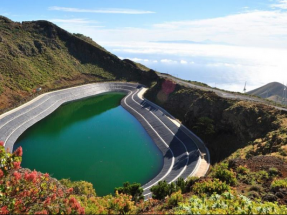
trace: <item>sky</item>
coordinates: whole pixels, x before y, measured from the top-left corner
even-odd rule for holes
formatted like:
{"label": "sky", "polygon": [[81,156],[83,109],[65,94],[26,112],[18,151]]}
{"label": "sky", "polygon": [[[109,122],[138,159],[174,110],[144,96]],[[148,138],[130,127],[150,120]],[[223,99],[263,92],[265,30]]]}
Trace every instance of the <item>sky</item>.
{"label": "sky", "polygon": [[160,72],[168,73],[184,79],[203,82],[213,87],[242,92],[246,81],[248,91],[274,81],[287,84],[287,0],[155,0],[80,0],[59,1],[53,0],[30,1],[14,0],[2,1],[0,7],[0,14],[18,22],[36,20],[48,20],[72,33],[81,33],[90,37],[109,51],[123,59],[128,58],[143,64]]}

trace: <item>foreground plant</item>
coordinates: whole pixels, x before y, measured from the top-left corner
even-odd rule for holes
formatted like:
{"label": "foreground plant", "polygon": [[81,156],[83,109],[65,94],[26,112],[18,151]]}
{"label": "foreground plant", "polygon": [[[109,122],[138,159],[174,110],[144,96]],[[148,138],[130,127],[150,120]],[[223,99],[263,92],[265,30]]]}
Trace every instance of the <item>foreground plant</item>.
{"label": "foreground plant", "polygon": [[192,196],[189,200],[179,203],[179,207],[173,209],[172,213],[179,214],[238,214],[287,214],[287,210],[286,206],[281,206],[276,203],[253,201],[246,197],[241,195],[234,195],[229,192],[226,192],[221,195],[214,194],[209,197],[203,196],[205,197]]}
{"label": "foreground plant", "polygon": [[93,196],[88,198],[88,197],[84,195],[82,196],[77,196],[77,198],[85,208],[86,215],[87,214],[135,214],[136,208],[135,203],[136,202],[132,201],[132,196],[124,194],[119,194],[116,190],[115,196],[109,195],[103,197],[99,197]]}
{"label": "foreground plant", "polygon": [[48,173],[44,174],[36,171],[31,171],[27,169],[22,169],[20,166],[22,158],[22,148],[20,147],[13,153],[5,152],[4,143],[0,141],[0,159],[1,163],[0,168],[0,214],[84,214],[85,210],[75,198],[76,197],[70,196],[74,189],[67,189],[54,179],[51,178]]}

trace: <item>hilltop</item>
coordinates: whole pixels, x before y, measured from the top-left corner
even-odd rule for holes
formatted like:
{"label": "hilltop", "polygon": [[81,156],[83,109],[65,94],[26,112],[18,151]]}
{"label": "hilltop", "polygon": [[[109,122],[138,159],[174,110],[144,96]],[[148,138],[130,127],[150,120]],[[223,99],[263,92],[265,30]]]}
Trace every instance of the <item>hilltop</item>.
{"label": "hilltop", "polygon": [[122,60],[109,52],[92,40],[92,39],[81,34],[72,34],[64,30],[52,23],[47,21],[14,22],[5,17],[0,16],[0,95],[0,113],[15,106],[36,95],[35,90],[41,87],[43,92],[92,82],[107,81],[130,81],[139,82],[148,85],[157,78],[156,72],[129,60]]}
{"label": "hilltop", "polygon": [[247,94],[254,95],[258,96],[262,98],[268,99],[275,102],[282,103],[283,101],[283,95],[286,99],[286,91],[284,95],[284,92],[285,86],[282,84],[278,82],[272,82],[263,86],[248,92],[247,93]]}

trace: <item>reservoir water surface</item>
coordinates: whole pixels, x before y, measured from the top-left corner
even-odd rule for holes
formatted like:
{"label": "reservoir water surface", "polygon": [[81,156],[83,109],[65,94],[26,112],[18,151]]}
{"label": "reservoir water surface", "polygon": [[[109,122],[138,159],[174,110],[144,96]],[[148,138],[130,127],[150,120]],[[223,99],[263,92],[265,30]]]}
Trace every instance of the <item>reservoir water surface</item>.
{"label": "reservoir water surface", "polygon": [[115,187],[122,186],[123,182],[138,182],[142,184],[146,183],[159,173],[163,164],[163,159],[162,154],[141,125],[133,116],[120,105],[120,101],[126,95],[122,93],[108,93],[64,104],[53,113],[37,123],[24,132],[17,141],[14,146],[14,150],[20,146],[23,146],[23,156],[22,167],[28,168],[49,174],[57,179],[68,178],[74,181],[81,180],[91,182],[96,190],[97,195],[102,196],[108,194],[113,193]]}

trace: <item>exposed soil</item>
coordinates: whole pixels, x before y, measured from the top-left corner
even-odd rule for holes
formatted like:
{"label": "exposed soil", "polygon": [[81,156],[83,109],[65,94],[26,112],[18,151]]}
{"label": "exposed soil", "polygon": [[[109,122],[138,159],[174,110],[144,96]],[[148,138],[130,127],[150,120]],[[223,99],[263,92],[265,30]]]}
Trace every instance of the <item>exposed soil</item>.
{"label": "exposed soil", "polygon": [[235,167],[240,166],[245,166],[249,168],[252,172],[256,172],[262,170],[268,171],[270,167],[271,168],[275,168],[280,172],[282,177],[284,178],[287,177],[287,163],[282,159],[277,157],[271,156],[257,156],[249,159],[236,159],[231,162],[235,164],[234,165]]}
{"label": "exposed soil", "polygon": [[[278,157],[270,156],[257,156],[249,159],[237,159],[229,161],[229,167],[235,169],[239,166],[244,166],[248,168],[252,172],[257,172],[263,170],[267,172],[272,168],[276,168],[279,172],[276,177],[270,177],[267,179],[263,179],[262,182],[255,185],[249,185],[241,182],[236,186],[236,190],[244,195],[247,195],[252,198],[252,194],[255,194],[254,199],[259,196],[264,201],[269,201],[273,202],[276,201],[280,204],[287,205],[287,189],[284,188],[276,189],[275,190],[271,188],[271,184],[274,179],[281,179],[287,177],[287,163],[282,159]],[[262,190],[255,188],[257,187],[262,187]]]}

